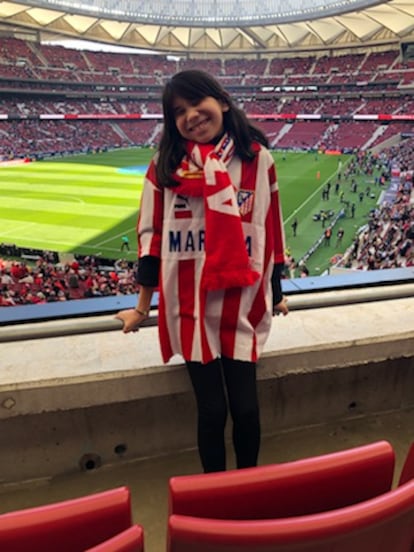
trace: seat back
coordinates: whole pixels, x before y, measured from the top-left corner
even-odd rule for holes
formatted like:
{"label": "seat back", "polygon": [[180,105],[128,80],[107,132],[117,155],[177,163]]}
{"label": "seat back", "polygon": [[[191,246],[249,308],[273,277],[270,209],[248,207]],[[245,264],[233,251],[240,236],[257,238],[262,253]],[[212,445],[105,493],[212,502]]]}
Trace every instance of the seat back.
{"label": "seat back", "polygon": [[144,534],[142,526],[138,525],[134,525],[117,535],[85,551],[86,552],[144,552]]}
{"label": "seat back", "polygon": [[303,515],[346,506],[371,498],[389,490],[392,484],[395,460],[395,455],[392,447],[386,440],[332,453],[290,462],[215,473],[172,477],[169,481],[169,513],[220,519],[262,519]]}
{"label": "seat back", "polygon": [[399,486],[404,484],[410,480],[414,478],[414,441],[410,447],[403,466],[400,476],[398,484]]}
{"label": "seat back", "polygon": [[130,491],[126,486],[52,504],[12,512],[0,515],[0,550],[10,552],[43,552],[48,551],[71,552],[80,552],[114,536],[128,528],[132,525],[132,517]]}
{"label": "seat back", "polygon": [[178,515],[169,516],[168,537],[168,552],[248,552],[412,552],[414,544],[414,479],[404,485],[372,499],[343,508],[311,515],[287,518],[260,520],[218,520]]}

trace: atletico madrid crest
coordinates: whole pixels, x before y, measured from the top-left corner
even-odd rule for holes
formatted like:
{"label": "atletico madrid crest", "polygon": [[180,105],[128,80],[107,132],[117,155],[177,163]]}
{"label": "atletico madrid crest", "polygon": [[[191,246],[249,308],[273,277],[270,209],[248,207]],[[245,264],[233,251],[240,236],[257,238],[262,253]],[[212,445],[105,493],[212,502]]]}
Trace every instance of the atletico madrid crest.
{"label": "atletico madrid crest", "polygon": [[237,194],[237,201],[239,209],[240,215],[244,216],[248,214],[252,211],[253,207],[254,191],[240,190]]}

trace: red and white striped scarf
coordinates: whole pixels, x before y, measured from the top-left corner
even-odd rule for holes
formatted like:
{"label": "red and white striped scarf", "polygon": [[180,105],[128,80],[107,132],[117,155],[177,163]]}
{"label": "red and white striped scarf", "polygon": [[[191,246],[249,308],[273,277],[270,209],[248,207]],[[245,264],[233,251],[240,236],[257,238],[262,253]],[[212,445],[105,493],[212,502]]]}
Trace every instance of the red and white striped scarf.
{"label": "red and white striped scarf", "polygon": [[191,142],[187,142],[187,154],[182,161],[173,178],[180,184],[172,189],[176,193],[183,196],[198,197],[204,197],[205,213],[205,251],[206,257],[201,280],[201,287],[206,290],[214,290],[250,286],[259,278],[259,274],[250,267],[235,191],[227,170],[227,166],[233,157],[234,151],[234,142],[226,133],[217,144],[202,144]]}

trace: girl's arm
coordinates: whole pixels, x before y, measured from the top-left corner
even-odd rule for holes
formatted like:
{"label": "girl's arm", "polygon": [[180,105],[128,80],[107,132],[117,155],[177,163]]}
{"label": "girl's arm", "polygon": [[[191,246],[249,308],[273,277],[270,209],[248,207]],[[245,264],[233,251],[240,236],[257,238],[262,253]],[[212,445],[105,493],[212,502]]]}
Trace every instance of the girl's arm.
{"label": "girl's arm", "polygon": [[141,323],[148,318],[149,314],[152,297],[155,287],[141,286],[138,298],[138,305],[134,308],[119,311],[115,317],[123,322],[123,332],[127,333],[138,330]]}
{"label": "girl's arm", "polygon": [[120,311],[115,317],[123,322],[123,332],[127,333],[131,331],[137,331],[142,321],[148,318],[150,310],[152,297],[154,291],[158,285],[160,261],[159,258],[147,255],[141,258],[138,263],[137,281],[140,286],[140,290],[138,296],[138,301],[135,308]]}

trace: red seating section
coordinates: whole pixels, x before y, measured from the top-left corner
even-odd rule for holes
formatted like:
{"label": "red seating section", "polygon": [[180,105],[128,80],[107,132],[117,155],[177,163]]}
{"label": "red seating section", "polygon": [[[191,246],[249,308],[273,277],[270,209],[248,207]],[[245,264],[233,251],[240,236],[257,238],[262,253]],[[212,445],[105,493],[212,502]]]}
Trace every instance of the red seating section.
{"label": "red seating section", "polygon": [[[395,456],[393,448],[386,440],[341,451],[284,463],[216,473],[171,477],[169,484],[169,513],[166,552],[414,552],[414,442],[410,449],[401,472],[398,487],[392,489]],[[142,526],[132,523],[131,497],[128,487],[120,487],[82,497],[0,515],[0,552],[144,552],[144,531]]]}
{"label": "red seating section", "polygon": [[86,552],[143,552],[144,548],[144,535],[142,527],[138,525],[134,525],[119,534],[104,542],[85,551]]}
{"label": "red seating section", "polygon": [[403,486],[361,503],[317,514],[287,518],[260,520],[219,520],[177,515],[169,516],[169,527],[168,552],[177,552],[301,552],[409,552],[413,550],[414,542],[414,479]]}
{"label": "red seating section", "polygon": [[386,440],[338,452],[290,462],[216,473],[173,477],[169,483],[169,514],[179,514],[220,519],[266,519],[309,514],[346,506],[374,497],[390,490],[392,484],[395,458],[392,446]]}
{"label": "red seating section", "polygon": [[414,441],[410,447],[402,469],[398,483],[399,486],[403,485],[414,478]]}
{"label": "red seating section", "polygon": [[121,487],[106,491],[65,501],[4,514],[0,516],[0,550],[6,552],[82,552],[102,542],[131,527],[132,523],[131,501],[129,488]]}

